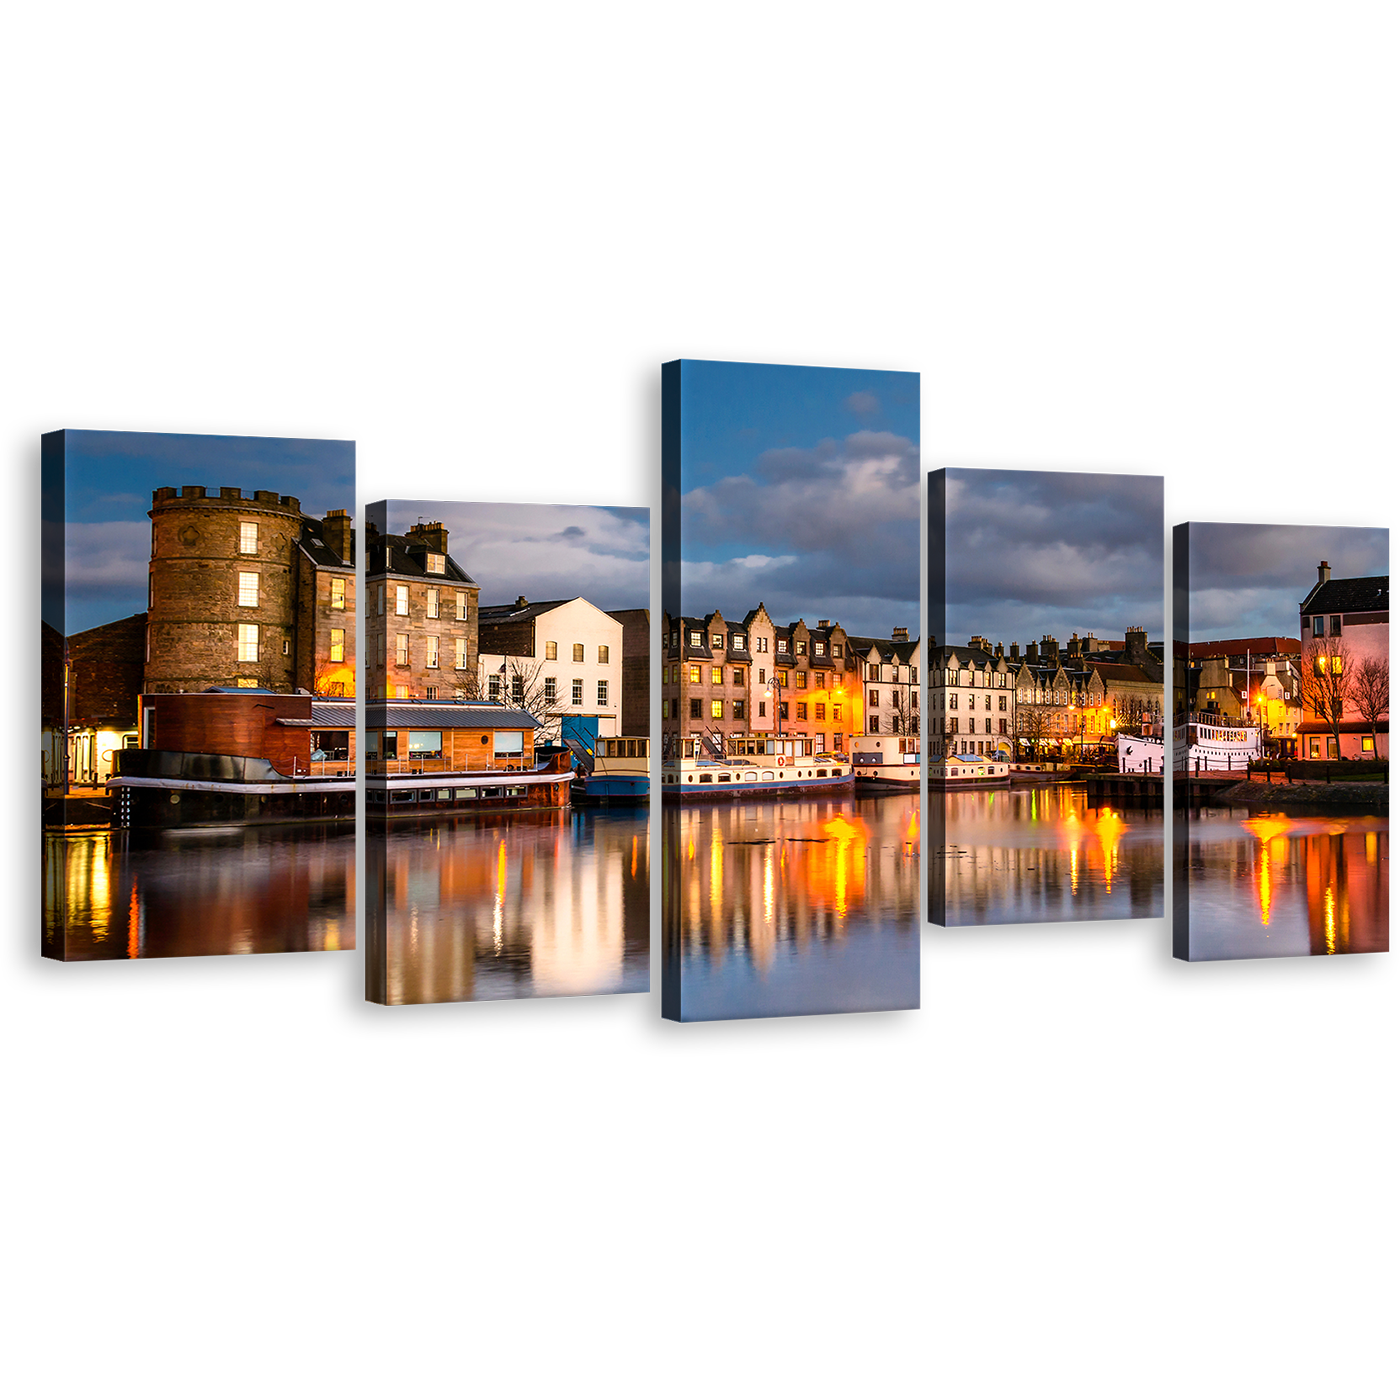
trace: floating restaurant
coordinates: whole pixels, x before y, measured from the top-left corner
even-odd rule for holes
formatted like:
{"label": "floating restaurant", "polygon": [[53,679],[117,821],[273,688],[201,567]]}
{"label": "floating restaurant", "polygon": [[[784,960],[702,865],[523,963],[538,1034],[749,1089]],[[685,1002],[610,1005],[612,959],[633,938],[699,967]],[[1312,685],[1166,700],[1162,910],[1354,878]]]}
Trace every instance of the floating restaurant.
{"label": "floating restaurant", "polygon": [[526,710],[488,701],[427,701],[423,700],[370,701],[366,716],[366,795],[368,810],[384,815],[458,814],[498,808],[556,808],[568,805],[574,766],[568,750],[536,755],[536,738],[541,723]]}
{"label": "floating restaurant", "polygon": [[140,697],[139,747],[119,750],[113,756],[117,771],[107,786],[112,808],[112,825],[119,828],[208,826],[354,819],[354,703],[318,701],[307,693],[284,694],[262,688],[214,688],[202,691],[146,693]]}

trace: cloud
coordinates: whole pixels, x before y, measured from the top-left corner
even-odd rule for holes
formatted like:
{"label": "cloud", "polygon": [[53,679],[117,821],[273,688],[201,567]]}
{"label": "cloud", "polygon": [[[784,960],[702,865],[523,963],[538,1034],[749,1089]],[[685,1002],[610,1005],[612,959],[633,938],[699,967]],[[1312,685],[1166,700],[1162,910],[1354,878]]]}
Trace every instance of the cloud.
{"label": "cloud", "polygon": [[65,525],[65,592],[72,600],[94,600],[110,595],[134,595],[143,608],[148,589],[151,531],[149,520],[70,523]]}
{"label": "cloud", "polygon": [[879,399],[872,393],[864,391],[858,391],[847,397],[843,406],[849,412],[860,417],[872,417],[880,413],[881,405]]}

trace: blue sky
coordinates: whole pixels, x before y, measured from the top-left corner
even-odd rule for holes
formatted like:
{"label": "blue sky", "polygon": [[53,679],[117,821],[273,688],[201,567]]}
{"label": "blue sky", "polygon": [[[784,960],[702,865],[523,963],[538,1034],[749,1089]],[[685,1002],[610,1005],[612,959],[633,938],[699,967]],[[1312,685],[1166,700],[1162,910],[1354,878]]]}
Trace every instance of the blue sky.
{"label": "blue sky", "polygon": [[682,362],[681,521],[681,605],[687,614],[705,614],[716,608],[736,620],[762,600],[777,622],[834,620],[856,634],[886,636],[898,625],[917,635],[919,607],[919,376],[908,372],[698,361]]}
{"label": "blue sky", "polygon": [[69,634],[145,611],[150,543],[149,511],[154,489],[163,486],[201,485],[216,495],[222,486],[237,486],[246,493],[262,488],[298,498],[306,513],[322,517],[329,509],[355,510],[355,444],[350,441],[70,430],[66,434],[65,474],[66,608]]}
{"label": "blue sky", "polygon": [[650,607],[650,511],[646,508],[496,503],[474,503],[392,499],[387,502],[388,533],[401,534],[418,522],[441,521],[448,530],[448,553],[480,586],[479,602],[482,607],[514,602],[521,595],[534,602],[581,596],[604,610]]}

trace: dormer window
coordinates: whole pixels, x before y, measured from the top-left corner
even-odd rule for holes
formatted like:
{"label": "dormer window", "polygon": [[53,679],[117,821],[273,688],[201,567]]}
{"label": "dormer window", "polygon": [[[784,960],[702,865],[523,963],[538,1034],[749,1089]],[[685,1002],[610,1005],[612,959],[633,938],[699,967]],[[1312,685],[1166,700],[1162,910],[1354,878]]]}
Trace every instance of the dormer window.
{"label": "dormer window", "polygon": [[711,645],[712,649],[722,649],[724,644],[723,636],[719,634],[713,634],[711,640]]}
{"label": "dormer window", "polygon": [[731,641],[732,649],[737,651],[746,649],[746,634],[734,633]]}
{"label": "dormer window", "polygon": [[813,645],[814,655],[819,656],[824,656],[826,645],[824,641],[817,640]]}
{"label": "dormer window", "polygon": [[694,648],[698,648],[702,646],[703,642],[703,638],[702,633],[693,630],[690,634],[690,646]]}
{"label": "dormer window", "polygon": [[445,574],[445,556],[441,554],[429,553],[426,556],[426,572],[434,574]]}
{"label": "dormer window", "polygon": [[788,648],[787,639],[783,638],[777,638],[776,648],[778,653],[783,654],[787,652]]}

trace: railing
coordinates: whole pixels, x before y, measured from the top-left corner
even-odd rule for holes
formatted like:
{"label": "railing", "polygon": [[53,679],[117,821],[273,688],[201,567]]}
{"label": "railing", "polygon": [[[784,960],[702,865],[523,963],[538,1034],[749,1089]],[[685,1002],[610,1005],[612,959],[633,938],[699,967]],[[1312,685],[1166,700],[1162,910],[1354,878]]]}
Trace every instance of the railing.
{"label": "railing", "polygon": [[521,758],[491,758],[483,762],[452,763],[441,757],[410,757],[391,759],[372,757],[367,758],[366,773],[379,776],[408,775],[422,773],[450,773],[496,772],[515,773],[533,771],[536,765]]}

